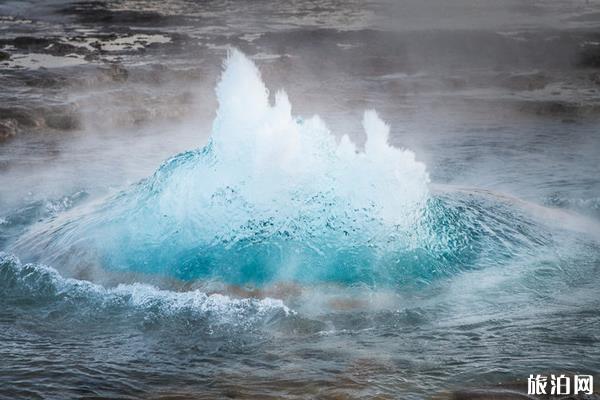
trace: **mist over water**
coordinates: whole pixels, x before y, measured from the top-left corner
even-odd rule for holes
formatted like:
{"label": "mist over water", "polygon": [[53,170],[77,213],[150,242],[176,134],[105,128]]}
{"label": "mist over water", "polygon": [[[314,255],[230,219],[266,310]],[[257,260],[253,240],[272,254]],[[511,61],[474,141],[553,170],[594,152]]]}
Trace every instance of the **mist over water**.
{"label": "mist over water", "polygon": [[597,1],[349,2],[246,3],[119,1],[104,2],[0,2],[0,138],[0,285],[0,398],[468,398],[523,395],[523,381],[532,373],[598,374],[600,368],[598,275],[600,263],[598,93]]}

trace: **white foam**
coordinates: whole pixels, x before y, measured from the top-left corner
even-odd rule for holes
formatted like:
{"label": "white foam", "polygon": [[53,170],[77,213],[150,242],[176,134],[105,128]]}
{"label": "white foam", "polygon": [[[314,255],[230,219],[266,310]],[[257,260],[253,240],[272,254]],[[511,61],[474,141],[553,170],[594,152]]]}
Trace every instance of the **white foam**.
{"label": "white foam", "polygon": [[[339,209],[371,209],[374,216],[391,225],[411,226],[427,199],[429,178],[424,164],[416,160],[413,151],[392,147],[388,144],[389,126],[380,119],[375,111],[365,111],[363,124],[367,137],[365,151],[360,153],[346,135],[338,142],[318,115],[305,120],[293,116],[290,102],[285,91],[277,91],[273,105],[269,100],[269,93],[254,63],[239,51],[231,50],[226,61],[223,75],[216,89],[219,107],[213,126],[212,141],[215,163],[198,175],[197,188],[191,188],[188,174],[174,175],[162,192],[162,204],[166,212],[180,211],[179,216],[184,224],[199,206],[206,207],[215,193],[224,188],[234,188],[241,198],[250,206],[254,217],[273,218],[275,214],[291,219],[303,211],[305,200],[317,194],[324,194],[339,202]],[[228,214],[214,218],[226,223],[243,224],[242,220],[235,222],[236,214],[227,210]],[[247,220],[248,214],[238,213],[240,218]]]}
{"label": "white foam", "polygon": [[58,302],[78,299],[95,304],[101,308],[117,304],[126,305],[135,310],[143,312],[152,310],[159,311],[164,317],[184,312],[214,317],[214,322],[223,323],[239,323],[238,319],[243,317],[247,323],[278,311],[283,312],[286,316],[295,313],[280,300],[269,298],[259,299],[247,298],[239,299],[216,293],[210,295],[198,290],[179,292],[160,289],[152,285],[142,283],[122,284],[114,288],[109,288],[87,281],[63,277],[54,268],[41,264],[23,264],[14,256],[0,252],[0,276],[12,283],[10,289],[30,298],[49,296]]}

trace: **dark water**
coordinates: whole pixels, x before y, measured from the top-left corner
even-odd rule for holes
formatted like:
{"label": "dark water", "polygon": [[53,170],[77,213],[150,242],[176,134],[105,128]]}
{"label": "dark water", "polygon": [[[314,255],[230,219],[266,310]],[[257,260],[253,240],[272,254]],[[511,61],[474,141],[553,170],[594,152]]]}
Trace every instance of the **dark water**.
{"label": "dark water", "polygon": [[[59,2],[0,2],[1,50],[10,56],[0,68],[0,134],[7,139],[0,143],[0,350],[0,398],[460,398],[456,391],[475,390],[522,392],[527,376],[538,373],[597,374],[600,369],[600,207],[597,33],[597,2],[551,2],[408,3],[266,2]],[[242,58],[214,96],[228,45],[242,49],[256,63],[271,94],[261,92],[261,82]],[[386,145],[385,130],[374,119],[361,126],[364,109],[375,109],[391,127]],[[285,87],[292,105],[291,115],[275,91]],[[345,133],[357,147],[346,153],[339,143]],[[309,117],[317,112],[332,134]]]}

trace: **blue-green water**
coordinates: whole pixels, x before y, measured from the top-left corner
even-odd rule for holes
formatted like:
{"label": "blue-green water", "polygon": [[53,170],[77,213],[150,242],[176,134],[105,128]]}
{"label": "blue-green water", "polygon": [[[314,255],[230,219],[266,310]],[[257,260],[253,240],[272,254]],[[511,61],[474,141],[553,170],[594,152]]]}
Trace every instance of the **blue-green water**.
{"label": "blue-green water", "polygon": [[[179,0],[43,1],[0,1],[0,141],[0,190],[0,399],[57,399],[346,398],[401,399],[454,398],[447,391],[511,389],[532,374],[598,374],[600,367],[600,237],[598,1],[430,1],[204,2]],[[223,75],[221,68],[228,44],[240,47],[258,64],[262,77],[242,54],[234,55]]]}
{"label": "blue-green water", "polygon": [[421,398],[446,390],[522,380],[535,372],[596,373],[600,367],[598,274],[600,265],[597,160],[598,141],[595,124],[505,123],[491,129],[453,125],[442,139],[432,131],[420,149],[437,157],[437,162],[424,164],[416,153],[389,146],[388,127],[372,112],[362,121],[368,139],[363,149],[331,134],[321,120],[293,117],[283,93],[272,104],[252,63],[235,53],[218,87],[219,110],[207,146],[174,155],[148,177],[115,193],[90,199],[83,191],[49,202],[32,203],[6,213],[1,224],[4,251],[0,259],[0,378],[0,396],[27,398],[99,397],[104,398],[326,397],[331,396]]}

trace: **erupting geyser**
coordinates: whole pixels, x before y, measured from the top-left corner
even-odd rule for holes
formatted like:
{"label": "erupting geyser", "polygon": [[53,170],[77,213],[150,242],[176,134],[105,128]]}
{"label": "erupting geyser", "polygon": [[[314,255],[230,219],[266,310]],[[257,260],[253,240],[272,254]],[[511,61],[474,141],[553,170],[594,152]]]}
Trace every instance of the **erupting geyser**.
{"label": "erupting geyser", "polygon": [[261,282],[274,279],[301,280],[323,279],[341,281],[372,280],[377,259],[394,251],[412,249],[414,244],[410,239],[416,229],[428,196],[428,177],[425,165],[417,161],[411,151],[391,147],[387,143],[389,128],[373,111],[366,111],[363,121],[367,139],[364,151],[360,153],[346,135],[337,141],[318,116],[303,120],[292,115],[290,103],[284,91],[277,92],[274,105],[270,104],[268,92],[255,65],[239,51],[231,50],[217,91],[219,107],[209,142],[204,148],[180,154],[165,162],[154,175],[84,216],[68,222],[50,235],[59,237],[61,256],[69,252],[93,259],[108,268],[170,274],[181,278],[216,277],[231,282]]}
{"label": "erupting geyser", "polygon": [[[290,103],[284,91],[276,93],[274,105],[255,65],[238,50],[229,53],[217,92],[219,107],[210,139],[204,148],[183,153],[168,160],[148,179],[86,212],[63,217],[34,229],[16,244],[35,260],[61,266],[63,271],[91,264],[106,270],[166,275],[182,279],[213,279],[227,283],[260,285],[280,281],[381,285],[426,281],[512,254],[511,242],[522,248],[530,241],[527,231],[517,231],[495,226],[502,220],[502,208],[495,207],[489,214],[469,205],[469,215],[446,197],[430,198],[428,191],[429,178],[424,164],[415,160],[414,152],[388,146],[389,127],[372,111],[365,112],[363,125],[367,138],[364,151],[358,151],[346,135],[337,141],[317,115],[306,120],[292,116]],[[505,222],[512,223],[510,210]]]}

